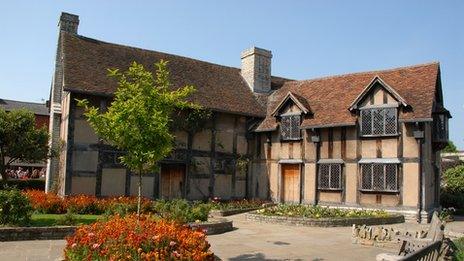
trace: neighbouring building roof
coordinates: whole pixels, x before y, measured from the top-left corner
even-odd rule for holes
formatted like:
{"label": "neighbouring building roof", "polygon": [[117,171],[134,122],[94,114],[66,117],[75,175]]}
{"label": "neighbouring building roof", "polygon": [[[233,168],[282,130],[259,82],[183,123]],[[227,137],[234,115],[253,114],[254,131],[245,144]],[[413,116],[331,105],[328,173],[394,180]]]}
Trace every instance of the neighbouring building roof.
{"label": "neighbouring building roof", "polygon": [[[191,100],[213,110],[251,116],[264,117],[266,112],[262,96],[255,96],[242,77],[238,68],[229,67],[170,54],[109,43],[68,33],[62,31],[62,48],[64,56],[64,90],[97,95],[112,95],[118,86],[115,80],[107,77],[107,68],[116,68],[124,70],[134,61],[143,64],[147,69],[154,71],[153,64],[162,59],[167,61],[173,87],[178,88],[188,85],[193,85],[198,90],[192,95]],[[272,83],[272,88],[279,88],[287,79],[273,76]]]}
{"label": "neighbouring building roof", "polygon": [[9,111],[17,109],[26,109],[31,111],[36,115],[45,115],[45,116],[49,115],[49,111],[45,103],[38,103],[28,102],[18,101],[3,99],[0,98],[0,107],[7,111]]}
{"label": "neighbouring building roof", "polygon": [[257,127],[256,131],[264,131],[275,130],[277,127],[276,117],[271,116],[272,113],[286,95],[290,92],[306,100],[310,105],[312,114],[304,118],[302,123],[301,128],[307,128],[327,126],[355,125],[357,116],[349,111],[351,105],[375,77],[379,77],[409,103],[408,109],[400,114],[400,119],[407,120],[418,120],[431,119],[434,99],[439,81],[440,74],[439,63],[431,63],[385,70],[347,74],[308,80],[285,82],[282,87],[269,96],[267,111],[267,115],[261,124]]}

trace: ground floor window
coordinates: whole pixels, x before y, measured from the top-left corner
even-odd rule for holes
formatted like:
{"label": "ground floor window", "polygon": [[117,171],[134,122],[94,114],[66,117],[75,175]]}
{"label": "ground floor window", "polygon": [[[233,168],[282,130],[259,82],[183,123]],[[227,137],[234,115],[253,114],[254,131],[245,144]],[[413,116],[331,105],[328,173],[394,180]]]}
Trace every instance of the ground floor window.
{"label": "ground floor window", "polygon": [[342,165],[340,164],[319,164],[318,179],[318,188],[321,189],[330,189],[335,190],[342,189]]}
{"label": "ground floor window", "polygon": [[361,164],[361,176],[362,181],[361,188],[362,190],[371,191],[379,191],[396,192],[398,189],[398,164],[386,163],[370,163],[366,164]]}

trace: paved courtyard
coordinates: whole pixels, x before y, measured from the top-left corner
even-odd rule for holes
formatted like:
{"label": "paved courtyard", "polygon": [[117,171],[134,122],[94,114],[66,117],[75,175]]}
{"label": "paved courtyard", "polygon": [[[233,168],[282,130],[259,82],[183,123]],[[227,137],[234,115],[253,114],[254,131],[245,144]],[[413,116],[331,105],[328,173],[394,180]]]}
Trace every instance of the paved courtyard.
{"label": "paved courtyard", "polygon": [[[244,214],[227,217],[234,222],[235,230],[224,234],[208,236],[209,241],[215,254],[224,260],[343,260],[374,260],[377,254],[388,250],[351,244],[351,227],[331,228],[299,227],[273,224],[257,223],[245,221]],[[7,260],[61,260],[63,248],[65,244],[65,240],[42,240],[34,241],[0,242],[0,261]],[[464,223],[461,218],[457,221],[446,225],[457,232],[464,232]],[[401,225],[413,229],[418,229],[420,225],[405,224]]]}
{"label": "paved courtyard", "polygon": [[375,257],[378,253],[387,252],[383,249],[356,245],[351,243],[351,227],[327,228],[301,227],[261,223],[254,223],[246,221],[243,214],[229,217],[227,218],[233,220],[234,224],[238,229],[224,234],[208,236],[208,240],[211,244],[215,254],[224,260],[359,260],[375,260]]}

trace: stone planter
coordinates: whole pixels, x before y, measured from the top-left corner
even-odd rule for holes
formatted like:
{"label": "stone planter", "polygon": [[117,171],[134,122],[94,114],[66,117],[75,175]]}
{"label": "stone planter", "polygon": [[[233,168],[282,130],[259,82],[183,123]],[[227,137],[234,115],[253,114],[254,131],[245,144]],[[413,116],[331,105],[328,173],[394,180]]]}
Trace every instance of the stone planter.
{"label": "stone planter", "polygon": [[195,223],[189,223],[190,228],[199,228],[205,230],[207,235],[212,235],[224,233],[233,230],[233,222],[223,218],[213,218],[205,222]]}
{"label": "stone planter", "polygon": [[279,216],[269,216],[258,214],[255,212],[245,214],[247,220],[260,222],[281,224],[297,226],[329,227],[337,227],[357,225],[378,225],[400,223],[404,223],[404,216],[400,215],[394,215],[386,217],[366,217],[344,218],[321,218],[317,219],[313,218],[291,217]]}

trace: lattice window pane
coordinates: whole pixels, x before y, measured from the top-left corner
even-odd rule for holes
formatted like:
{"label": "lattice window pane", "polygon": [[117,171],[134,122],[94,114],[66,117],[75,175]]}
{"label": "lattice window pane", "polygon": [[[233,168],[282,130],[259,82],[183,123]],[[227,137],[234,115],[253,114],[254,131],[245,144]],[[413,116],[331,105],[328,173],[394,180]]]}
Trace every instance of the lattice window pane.
{"label": "lattice window pane", "polygon": [[371,135],[372,133],[372,122],[371,111],[369,110],[361,110],[361,123],[362,135]]}
{"label": "lattice window pane", "polygon": [[301,132],[299,127],[300,125],[300,116],[298,115],[289,116],[291,117],[291,137],[292,139],[296,139],[300,138],[300,132]]}
{"label": "lattice window pane", "polygon": [[330,188],[330,166],[327,164],[320,164],[319,169],[319,187],[322,188]]}
{"label": "lattice window pane", "polygon": [[281,123],[281,136],[282,140],[290,140],[299,139],[301,135],[300,126],[300,115],[293,115],[289,116],[282,116]]}
{"label": "lattice window pane", "polygon": [[385,170],[386,186],[385,190],[394,191],[398,190],[397,189],[397,165],[395,164],[388,164],[385,166]]}
{"label": "lattice window pane", "polygon": [[384,134],[384,111],[380,109],[373,109],[372,111],[373,123],[373,127],[372,134],[375,135],[380,135]]}
{"label": "lattice window pane", "polygon": [[385,134],[397,134],[397,113],[395,108],[387,108],[389,109],[384,109],[385,111]]}
{"label": "lattice window pane", "polygon": [[361,165],[362,177],[362,189],[371,190],[372,188],[372,164],[363,164]]}
{"label": "lattice window pane", "polygon": [[385,182],[384,168],[384,164],[373,164],[373,170],[372,174],[373,182],[373,190],[384,190]]}
{"label": "lattice window pane", "polygon": [[291,135],[291,121],[290,117],[286,116],[287,117],[282,117],[281,122],[281,127],[280,125],[281,131],[281,138],[285,140],[288,139],[290,139]]}
{"label": "lattice window pane", "polygon": [[341,187],[341,165],[339,164],[331,164],[331,168],[330,183],[330,187],[334,189],[340,189]]}

